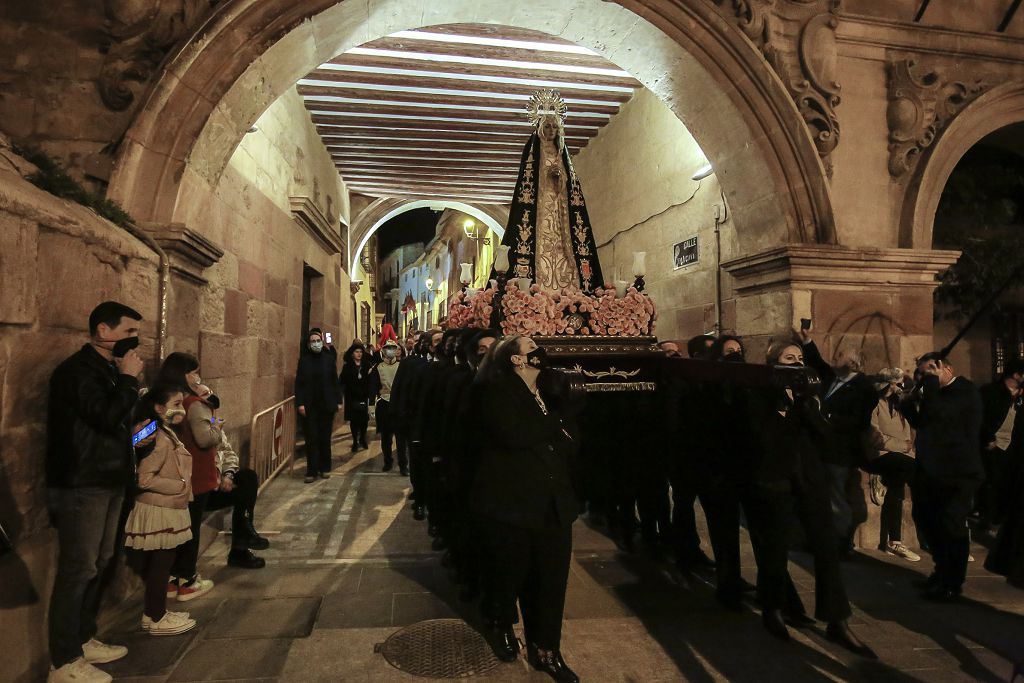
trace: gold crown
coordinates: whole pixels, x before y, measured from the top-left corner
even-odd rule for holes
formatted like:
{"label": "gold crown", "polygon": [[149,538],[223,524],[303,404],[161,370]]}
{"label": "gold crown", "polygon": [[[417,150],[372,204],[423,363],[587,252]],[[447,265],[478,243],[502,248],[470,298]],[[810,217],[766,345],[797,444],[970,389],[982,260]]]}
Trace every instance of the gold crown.
{"label": "gold crown", "polygon": [[537,91],[532,95],[526,108],[532,125],[536,126],[545,115],[552,114],[558,115],[560,119],[563,123],[567,116],[568,108],[558,91],[549,89]]}

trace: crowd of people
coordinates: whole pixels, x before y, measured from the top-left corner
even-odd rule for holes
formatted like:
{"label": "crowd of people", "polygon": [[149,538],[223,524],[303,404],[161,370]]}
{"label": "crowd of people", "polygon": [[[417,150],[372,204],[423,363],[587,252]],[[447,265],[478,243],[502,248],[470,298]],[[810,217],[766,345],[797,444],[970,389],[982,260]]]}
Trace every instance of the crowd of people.
{"label": "crowd of people", "polygon": [[[868,474],[867,498],[881,510],[878,550],[910,563],[921,559],[903,540],[904,501],[909,486],[918,545],[932,556],[935,570],[919,585],[924,599],[949,603],[960,596],[970,558],[970,519],[977,533],[996,533],[985,567],[1024,589],[1024,433],[1019,423],[1024,363],[1011,363],[997,381],[978,389],[938,353],[923,355],[912,372],[890,367],[868,376],[858,353],[845,348],[826,363],[807,329],[771,342],[763,362],[770,366],[809,366],[821,377],[820,390],[808,391],[801,385],[695,380],[678,361],[681,344],[665,341],[657,387],[635,420],[634,473],[610,488],[589,474],[606,464],[590,460],[584,394],[569,373],[552,368],[544,348],[529,338],[473,328],[411,332],[401,344],[391,333],[369,348],[357,340],[342,355],[342,368],[326,333],[311,329],[295,372],[295,397],[305,440],[307,485],[330,476],[332,439],[339,410],[350,424],[353,453],[367,448],[371,417],[381,442],[382,470],[410,477],[412,515],[424,525],[459,587],[459,599],[479,602],[482,631],[501,660],[516,661],[521,649],[513,627],[522,615],[527,661],[559,682],[579,680],[561,655],[561,634],[574,522],[584,510],[592,523],[604,523],[623,551],[636,552],[635,533],[656,560],[672,562],[681,581],[702,569],[714,570],[717,601],[726,609],[744,611],[747,600],[759,603],[765,630],[781,640],[821,619],[828,639],[865,658],[876,654],[853,632],[841,561],[853,558],[858,527],[868,518],[862,475]],[[214,589],[197,571],[200,526],[205,510],[232,507],[232,565],[256,570],[265,563],[252,552],[269,546],[253,525],[258,478],[241,466],[217,416],[222,400],[202,382],[198,359],[182,352],[169,355],[149,389],[140,386],[139,313],[121,304],[106,301],[89,316],[90,342],[56,369],[51,380],[47,472],[60,548],[50,619],[51,681],[110,681],[94,664],[118,660],[127,650],[95,640],[102,574],[122,543],[145,584],[142,629],[155,636],[181,634],[197,624],[187,613],[167,610],[168,600],[189,601]],[[701,335],[684,344],[688,356],[708,363],[748,363],[741,337]],[[814,560],[815,618],[808,616],[787,567],[795,536]],[[758,572],[756,586],[741,578],[741,527],[748,531]],[[701,548],[695,504],[703,508],[713,560]]]}

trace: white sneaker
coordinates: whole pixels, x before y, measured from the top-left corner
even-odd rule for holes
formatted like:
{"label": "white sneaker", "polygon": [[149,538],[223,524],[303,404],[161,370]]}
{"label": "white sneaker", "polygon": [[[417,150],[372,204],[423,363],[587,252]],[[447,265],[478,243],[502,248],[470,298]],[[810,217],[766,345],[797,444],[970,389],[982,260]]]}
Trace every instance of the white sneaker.
{"label": "white sneaker", "polygon": [[[143,614],[141,622],[141,629],[148,631],[154,622],[151,618],[144,614]],[[190,616],[188,612],[173,612],[167,611],[166,614],[172,614],[183,619],[187,619]]]}
{"label": "white sneaker", "polygon": [[176,600],[183,602],[187,601],[203,596],[215,587],[213,580],[203,579],[198,573],[195,580],[190,583],[183,582],[179,583]]}
{"label": "white sneaker", "polygon": [[181,634],[190,630],[196,626],[196,621],[188,617],[183,617],[180,613],[166,612],[162,619],[156,622],[152,622],[147,630],[150,635],[158,636],[173,635]]}
{"label": "white sneaker", "polygon": [[57,669],[51,668],[46,683],[109,683],[113,677],[88,663],[83,656]]}
{"label": "white sneaker", "polygon": [[888,554],[903,558],[911,562],[916,562],[921,560],[920,556],[912,551],[900,542],[889,542],[886,551]]}
{"label": "white sneaker", "polygon": [[93,638],[82,645],[84,659],[91,664],[103,664],[116,661],[126,656],[128,652],[127,648],[123,646],[105,644]]}

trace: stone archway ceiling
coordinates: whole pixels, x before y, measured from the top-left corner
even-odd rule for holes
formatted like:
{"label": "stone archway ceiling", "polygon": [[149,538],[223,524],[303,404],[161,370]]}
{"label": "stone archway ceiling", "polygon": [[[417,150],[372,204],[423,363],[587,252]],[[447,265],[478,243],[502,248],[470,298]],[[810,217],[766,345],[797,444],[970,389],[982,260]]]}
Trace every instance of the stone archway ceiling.
{"label": "stone archway ceiling", "polygon": [[567,103],[566,140],[572,154],[586,145],[641,85],[629,74],[588,49],[537,31],[494,25],[452,24],[396,33],[352,49],[327,62],[298,82],[298,91],[338,169],[351,190],[371,196],[409,196],[507,203],[511,200],[522,149],[531,131],[525,108],[531,94],[546,87],[558,90]]}

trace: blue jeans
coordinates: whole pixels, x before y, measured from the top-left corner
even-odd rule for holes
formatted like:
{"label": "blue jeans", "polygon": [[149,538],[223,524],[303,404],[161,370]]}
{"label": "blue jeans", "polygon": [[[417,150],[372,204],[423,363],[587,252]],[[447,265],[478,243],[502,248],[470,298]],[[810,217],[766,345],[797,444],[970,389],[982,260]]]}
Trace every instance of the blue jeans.
{"label": "blue jeans", "polygon": [[94,637],[97,630],[96,620],[100,604],[103,575],[114,555],[120,517],[125,494],[124,488],[83,487],[65,489],[53,488],[49,490],[51,512],[58,532],[59,550],[56,575],[49,611],[49,649],[52,663],[56,669],[84,655],[81,645]]}

